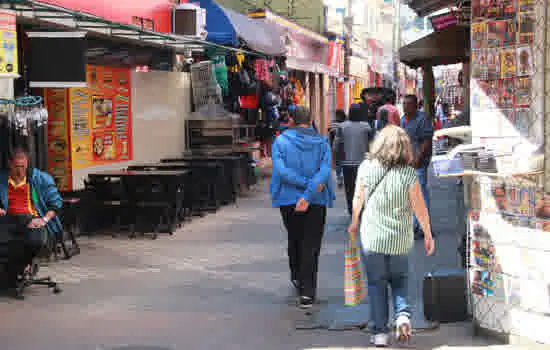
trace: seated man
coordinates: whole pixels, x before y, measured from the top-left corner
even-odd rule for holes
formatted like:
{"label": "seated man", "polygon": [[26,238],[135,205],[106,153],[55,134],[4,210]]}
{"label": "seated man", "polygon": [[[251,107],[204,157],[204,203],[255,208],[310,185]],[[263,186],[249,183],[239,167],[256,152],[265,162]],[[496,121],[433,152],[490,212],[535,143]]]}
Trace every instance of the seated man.
{"label": "seated man", "polygon": [[9,283],[16,282],[18,276],[39,252],[44,245],[44,241],[48,234],[57,235],[62,235],[62,225],[57,215],[61,209],[63,203],[52,176],[37,169],[29,169],[29,157],[24,148],[16,148],[10,156],[8,170],[0,170],[0,216],[6,215],[21,218],[20,222],[24,222],[27,227],[20,227],[16,230],[24,235],[24,255],[14,261],[10,260],[7,270]]}

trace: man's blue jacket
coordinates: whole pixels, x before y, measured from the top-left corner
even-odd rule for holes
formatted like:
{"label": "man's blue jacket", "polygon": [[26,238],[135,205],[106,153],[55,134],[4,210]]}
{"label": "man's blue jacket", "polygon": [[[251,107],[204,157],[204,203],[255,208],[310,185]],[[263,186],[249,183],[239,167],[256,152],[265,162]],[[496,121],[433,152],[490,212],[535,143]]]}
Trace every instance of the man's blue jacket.
{"label": "man's blue jacket", "polygon": [[[312,128],[295,127],[286,131],[277,137],[272,147],[272,157],[273,165],[270,189],[273,207],[278,207],[290,205],[296,205],[301,197],[313,204],[332,207],[335,196],[331,174],[331,150],[326,137],[320,135]],[[325,185],[323,192],[318,192],[318,185]]]}
{"label": "man's blue jacket", "polygon": [[[27,176],[27,180],[30,184],[31,196],[35,209],[41,217],[44,217],[48,211],[52,210],[59,214],[63,205],[63,200],[52,177],[48,174],[37,169],[29,169]],[[7,211],[9,210],[8,191],[8,170],[0,170],[0,207]],[[63,231],[63,226],[57,214],[47,225],[48,231],[59,236]]]}

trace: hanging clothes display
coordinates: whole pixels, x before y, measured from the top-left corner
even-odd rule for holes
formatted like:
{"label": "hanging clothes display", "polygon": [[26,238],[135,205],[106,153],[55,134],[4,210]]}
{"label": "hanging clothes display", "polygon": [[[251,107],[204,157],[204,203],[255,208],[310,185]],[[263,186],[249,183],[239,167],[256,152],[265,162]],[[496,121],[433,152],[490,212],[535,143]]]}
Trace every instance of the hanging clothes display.
{"label": "hanging clothes display", "polygon": [[269,79],[269,71],[268,62],[264,59],[256,59],[254,68],[256,75],[256,79],[259,81],[264,81]]}
{"label": "hanging clothes display", "polygon": [[10,151],[17,146],[23,146],[27,148],[30,153],[30,166],[42,170],[47,170],[48,165],[47,160],[47,128],[48,112],[43,105],[42,97],[26,96],[14,100],[0,99],[0,168],[6,168]]}
{"label": "hanging clothes display", "polygon": [[301,82],[301,81],[294,77],[293,77],[289,80],[293,83],[294,91],[294,104],[299,105],[305,105],[305,90]]}
{"label": "hanging clothes display", "polygon": [[226,56],[226,63],[229,72],[236,73],[243,67],[243,64],[245,60],[245,56],[244,54],[239,52],[233,55],[230,55]]}
{"label": "hanging clothes display", "polygon": [[219,56],[212,58],[213,68],[216,80],[221,89],[224,96],[227,96],[229,92],[229,88],[228,75],[227,68],[224,56]]}

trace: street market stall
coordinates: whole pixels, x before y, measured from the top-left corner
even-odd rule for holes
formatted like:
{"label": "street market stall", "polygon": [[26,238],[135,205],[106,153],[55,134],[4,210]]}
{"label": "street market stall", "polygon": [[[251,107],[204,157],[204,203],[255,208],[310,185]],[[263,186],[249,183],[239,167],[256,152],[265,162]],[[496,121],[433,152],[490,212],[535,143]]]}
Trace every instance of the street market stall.
{"label": "street market stall", "polygon": [[472,53],[470,84],[471,100],[470,104],[472,144],[462,146],[463,150],[455,150],[444,168],[448,176],[462,176],[465,186],[465,199],[468,212],[468,252],[469,287],[474,328],[479,333],[493,336],[510,343],[535,343],[550,344],[550,335],[543,330],[550,324],[550,278],[546,270],[550,259],[548,233],[550,229],[550,176],[547,158],[546,136],[549,130],[546,115],[548,88],[545,84],[547,44],[546,1],[506,1],[499,7],[472,1],[471,47]]}
{"label": "street market stall", "polygon": [[548,173],[544,171],[545,126],[544,121],[546,96],[544,92],[546,43],[546,1],[520,1],[509,3],[498,9],[473,3],[471,35],[472,40],[471,117],[473,144],[485,144],[485,151],[478,155],[470,190],[471,201],[469,217],[470,235],[470,278],[474,323],[477,329],[514,342],[519,339],[550,344],[549,333],[536,330],[550,323],[550,279],[545,270],[550,258],[548,234],[550,230],[548,210]]}

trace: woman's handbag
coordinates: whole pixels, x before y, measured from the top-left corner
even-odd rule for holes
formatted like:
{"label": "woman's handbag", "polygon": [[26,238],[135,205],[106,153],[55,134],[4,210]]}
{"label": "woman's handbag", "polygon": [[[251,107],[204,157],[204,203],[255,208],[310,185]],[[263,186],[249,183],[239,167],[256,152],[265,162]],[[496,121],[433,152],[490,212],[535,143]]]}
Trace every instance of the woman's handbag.
{"label": "woman's handbag", "polygon": [[344,288],[345,304],[347,306],[354,306],[360,303],[365,298],[367,293],[366,286],[366,278],[360,257],[361,253],[356,241],[354,238],[349,238],[345,254]]}

